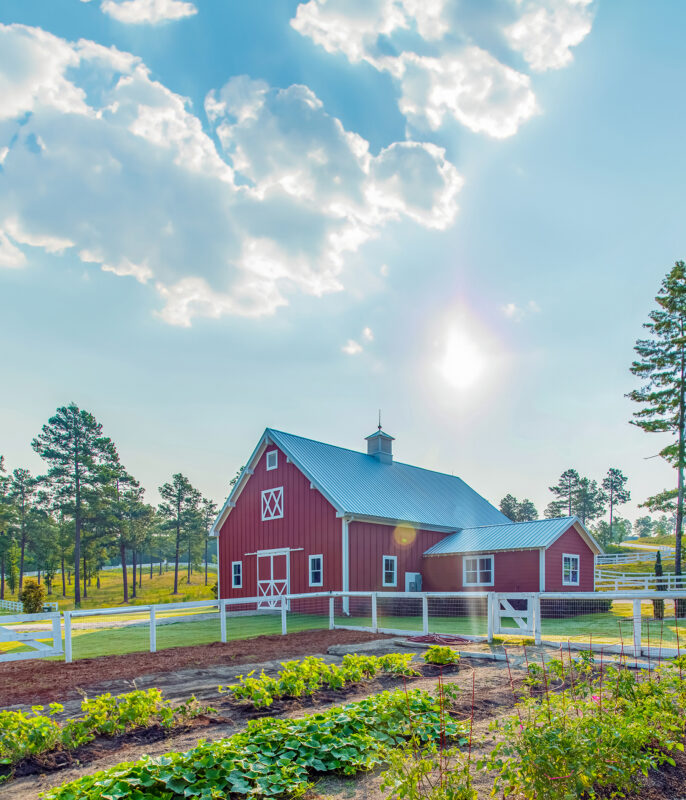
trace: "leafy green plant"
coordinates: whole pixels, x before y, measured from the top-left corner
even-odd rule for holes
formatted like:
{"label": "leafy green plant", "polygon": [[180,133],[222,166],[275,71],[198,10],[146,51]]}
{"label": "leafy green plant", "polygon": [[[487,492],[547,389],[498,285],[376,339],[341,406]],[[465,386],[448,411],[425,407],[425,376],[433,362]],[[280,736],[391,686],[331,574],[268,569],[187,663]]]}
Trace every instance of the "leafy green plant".
{"label": "leafy green plant", "polygon": [[460,659],[460,655],[449,646],[431,645],[424,654],[424,658],[425,662],[436,665],[453,665],[458,663]]}
{"label": "leafy green plant", "polygon": [[378,661],[381,670],[396,675],[412,677],[421,674],[411,666],[413,655],[412,653],[403,654],[395,653],[379,656]]}
{"label": "leafy green plant", "polygon": [[18,600],[23,603],[23,612],[26,614],[36,614],[42,612],[46,596],[46,589],[44,584],[38,584],[34,579],[27,579],[24,583],[23,589],[18,593]]}
{"label": "leafy green plant", "polygon": [[244,731],[217,742],[203,743],[186,753],[172,753],[156,758],[146,757],[135,763],[122,764],[103,772],[85,776],[46,793],[45,800],[95,800],[101,798],[139,797],[146,800],[184,800],[190,796],[211,800],[227,797],[233,794],[269,797],[281,796],[300,797],[309,789],[311,774],[337,770],[349,775],[372,768],[381,763],[389,750],[413,735],[420,744],[436,741],[441,735],[453,740],[463,740],[464,725],[442,713],[437,699],[424,691],[398,691],[370,696],[361,701],[297,719],[267,717],[250,721]]}
{"label": "leafy green plant", "polygon": [[470,765],[463,752],[456,748],[439,748],[434,742],[423,747],[411,739],[407,744],[391,751],[388,757],[389,766],[383,777],[381,788],[388,791],[387,800],[477,800],[478,795],[472,783]]}
{"label": "leafy green plant", "polygon": [[81,707],[82,715],[61,725],[53,717],[64,710],[60,704],[52,703],[46,716],[44,706],[34,706],[30,715],[19,711],[0,711],[0,764],[11,766],[29,756],[39,755],[60,747],[72,749],[91,741],[98,735],[112,736],[137,728],[160,724],[167,729],[180,722],[214,709],[203,707],[192,696],[187,702],[176,708],[164,699],[159,689],[153,688],[145,691],[139,690],[117,696],[106,694],[93,698],[84,698]]}

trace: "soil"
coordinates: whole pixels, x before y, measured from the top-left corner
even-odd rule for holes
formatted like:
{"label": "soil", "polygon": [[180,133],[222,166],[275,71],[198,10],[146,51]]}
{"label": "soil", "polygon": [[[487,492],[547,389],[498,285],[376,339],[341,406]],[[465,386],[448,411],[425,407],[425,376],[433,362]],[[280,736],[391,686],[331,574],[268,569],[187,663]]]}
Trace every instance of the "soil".
{"label": "soil", "polygon": [[[330,633],[329,644],[345,644],[345,634],[351,634],[356,642],[381,638],[354,632],[334,631],[321,635],[304,651],[299,650],[302,634],[269,637],[231,644],[242,652],[229,662],[225,651],[219,667],[213,662],[203,669],[176,669],[189,666],[189,659],[171,663],[171,672],[146,676],[148,685],[160,685],[163,681],[171,688],[176,688],[178,697],[186,697],[193,691],[216,709],[172,730],[154,726],[111,738],[101,737],[89,744],[70,752],[57,751],[39,758],[27,759],[16,767],[14,779],[0,787],[0,800],[37,800],[40,792],[87,774],[127,761],[133,761],[145,754],[156,756],[171,751],[186,751],[202,739],[211,741],[227,737],[241,730],[250,719],[263,716],[295,717],[331,706],[354,701],[378,692],[406,685],[434,691],[440,673],[446,683],[457,683],[462,690],[456,710],[457,716],[473,720],[473,754],[476,759],[490,748],[489,726],[493,720],[513,713],[514,691],[522,691],[527,656],[510,650],[510,662],[463,659],[458,667],[439,668],[414,662],[422,671],[422,676],[405,680],[387,674],[337,691],[324,690],[309,698],[282,699],[265,709],[255,709],[247,703],[237,703],[227,694],[217,694],[215,678],[220,670],[234,674],[238,671],[233,665],[246,654],[246,645],[259,643],[254,650],[282,660],[324,650]],[[380,789],[381,769],[353,777],[328,774],[321,777],[307,796],[307,800],[383,800],[388,796]],[[686,800],[686,755],[675,751],[676,767],[667,766],[641,779],[640,788],[627,800]],[[486,774],[478,772],[475,784],[481,800],[491,797],[492,783]],[[73,685],[56,688],[51,699],[63,701],[66,692],[73,690]],[[278,668],[278,660],[251,664],[272,673]],[[393,640],[378,643],[387,651],[400,649]],[[90,672],[85,674],[102,678],[104,664],[98,673]],[[326,656],[328,662],[340,661],[338,656]],[[79,666],[73,665],[40,665],[62,667]],[[197,687],[208,687],[198,694]],[[296,644],[286,644],[287,637]],[[276,645],[284,648],[276,653]]]}
{"label": "soil", "polygon": [[124,681],[132,681],[152,673],[157,674],[191,668],[200,669],[215,665],[258,664],[275,658],[281,660],[325,652],[330,645],[364,642],[386,638],[378,634],[341,630],[318,630],[279,635],[272,635],[199,646],[170,648],[154,653],[144,652],[118,656],[106,656],[90,659],[80,659],[70,664],[38,660],[28,663],[19,661],[0,664],[0,707],[22,704],[35,705],[79,697],[79,691],[101,683],[106,675]]}

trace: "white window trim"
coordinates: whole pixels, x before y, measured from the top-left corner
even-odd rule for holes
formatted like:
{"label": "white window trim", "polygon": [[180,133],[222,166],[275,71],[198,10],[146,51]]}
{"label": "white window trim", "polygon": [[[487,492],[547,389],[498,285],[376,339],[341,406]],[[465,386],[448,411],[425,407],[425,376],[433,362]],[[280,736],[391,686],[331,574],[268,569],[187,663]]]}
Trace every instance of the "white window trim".
{"label": "white window trim", "polygon": [[[462,582],[463,586],[475,587],[476,586],[494,586],[495,580],[495,561],[494,554],[476,554],[474,555],[464,555],[462,558],[462,571],[463,569]],[[477,564],[477,582],[468,582],[466,577],[467,573],[467,567],[466,569],[467,560],[482,559],[487,558],[491,559],[491,582],[479,582],[478,575],[480,571]]]}
{"label": "white window trim", "polygon": [[[266,471],[270,471],[278,468],[278,450],[274,449],[266,452]],[[274,458],[274,463],[270,467],[270,458],[272,455]]]}
{"label": "white window trim", "polygon": [[[235,589],[236,588],[243,588],[242,579],[243,572],[242,567],[242,561],[232,561],[231,568],[231,588]],[[234,569],[235,565],[240,565],[240,583],[238,584],[235,583],[235,576]]]}
{"label": "white window trim", "polygon": [[[397,587],[397,556],[383,555],[382,558],[382,585],[385,587]],[[385,579],[386,575],[385,576],[386,571],[385,564],[386,559],[389,559],[393,561],[394,567],[393,571],[394,573],[394,578],[393,582],[388,583]]]}
{"label": "white window trim", "polygon": [[[323,554],[317,554],[315,555],[310,555],[308,561],[308,571],[309,587],[319,587],[323,586]],[[320,559],[320,582],[312,582],[312,563],[313,559]]]}
{"label": "white window trim", "polygon": [[[269,521],[283,518],[284,514],[284,508],[283,487],[274,487],[273,489],[269,489],[261,491],[261,521]],[[265,516],[266,504],[266,495],[273,495],[280,493],[280,502],[276,502],[281,513]]]}
{"label": "white window trim", "polygon": [[[562,585],[567,586],[580,586],[580,554],[574,554],[562,553]],[[565,558],[576,559],[576,565],[577,581],[565,581]],[[574,570],[570,569],[570,573]]]}

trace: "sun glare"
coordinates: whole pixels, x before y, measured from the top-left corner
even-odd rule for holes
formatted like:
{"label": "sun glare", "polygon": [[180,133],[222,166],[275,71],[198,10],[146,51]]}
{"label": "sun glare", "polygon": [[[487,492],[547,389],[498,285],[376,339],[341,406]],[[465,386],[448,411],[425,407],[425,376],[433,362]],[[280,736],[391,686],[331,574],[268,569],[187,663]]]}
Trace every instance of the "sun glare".
{"label": "sun glare", "polygon": [[448,384],[459,390],[466,390],[475,386],[484,375],[486,371],[486,357],[472,337],[461,329],[453,328],[448,331],[442,354],[437,364],[439,373]]}

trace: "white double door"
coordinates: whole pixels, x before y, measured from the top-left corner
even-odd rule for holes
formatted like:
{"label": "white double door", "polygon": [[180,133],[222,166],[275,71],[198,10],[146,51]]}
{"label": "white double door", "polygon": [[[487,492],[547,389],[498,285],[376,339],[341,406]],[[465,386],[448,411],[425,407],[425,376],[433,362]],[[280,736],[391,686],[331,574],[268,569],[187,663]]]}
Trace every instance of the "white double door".
{"label": "white double door", "polygon": [[281,607],[281,596],[289,594],[290,576],[290,553],[288,548],[257,551],[257,576],[258,598],[258,609],[276,609]]}

